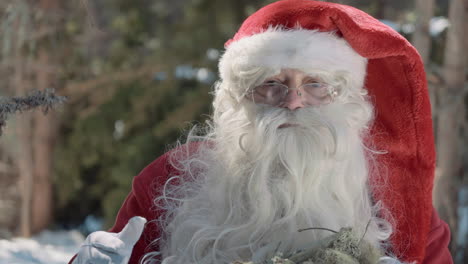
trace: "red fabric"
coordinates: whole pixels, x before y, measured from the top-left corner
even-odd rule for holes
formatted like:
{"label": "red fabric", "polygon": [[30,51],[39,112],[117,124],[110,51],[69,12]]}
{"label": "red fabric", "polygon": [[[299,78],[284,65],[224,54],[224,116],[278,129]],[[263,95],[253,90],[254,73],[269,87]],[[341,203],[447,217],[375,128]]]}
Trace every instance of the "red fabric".
{"label": "red fabric", "polygon": [[168,155],[164,155],[153,162],[144,169],[139,175],[134,178],[132,185],[132,190],[124,202],[119,212],[114,225],[108,232],[120,232],[123,228],[133,216],[140,216],[145,217],[148,221],[140,239],[135,245],[129,263],[138,263],[138,261],[145,253],[157,250],[159,248],[149,244],[160,236],[157,220],[160,212],[154,205],[153,199],[160,194],[159,192],[166,181],[168,176],[172,173],[171,168],[167,162]]}
{"label": "red fabric", "polygon": [[[157,222],[156,222],[160,212],[154,205],[153,200],[159,193],[167,179],[172,173],[171,168],[167,162],[168,154],[165,154],[154,161],[150,164],[137,176],[133,179],[131,192],[128,195],[119,211],[113,227],[107,231],[112,232],[120,232],[123,228],[133,216],[141,216],[147,218],[147,222],[140,238],[133,248],[132,256],[129,261],[130,264],[138,264],[140,259],[146,253],[157,250],[159,247],[150,245],[152,241],[159,237],[160,233]],[[71,264],[76,256],[76,255],[68,262]]]}
{"label": "red fabric", "polygon": [[[432,192],[435,163],[435,154],[429,98],[423,65],[415,48],[405,39],[395,31],[360,10],[344,5],[306,0],[285,0],[273,3],[261,9],[249,17],[243,24],[233,39],[228,41],[225,46],[241,38],[261,31],[271,25],[281,25],[293,28],[298,22],[303,28],[324,31],[336,31],[362,56],[368,58],[366,85],[376,110],[376,120],[369,139],[374,149],[387,151],[387,154],[379,155],[380,173],[386,176],[386,188],[376,189],[375,199],[383,201],[396,223],[396,229],[391,239],[394,253],[405,261],[417,261],[417,263],[437,264],[452,263],[447,247],[449,236],[449,230],[433,211],[432,202]],[[119,213],[116,223],[111,231],[120,231],[131,216],[139,215],[152,219],[158,214],[150,212],[155,188],[150,188],[151,182],[156,181],[156,186],[160,186],[166,179],[168,169],[165,155],[147,167],[134,181],[132,190]],[[157,237],[158,230],[154,224],[149,224],[134,250],[130,264],[136,263],[146,249],[148,242]],[[372,177],[372,182],[378,184],[382,182],[382,178]]]}
{"label": "red fabric", "polygon": [[431,221],[431,230],[428,236],[426,247],[426,254],[424,258],[423,264],[453,264],[453,260],[449,251],[448,246],[450,239],[450,231],[448,225],[438,217],[437,211],[433,210]]}

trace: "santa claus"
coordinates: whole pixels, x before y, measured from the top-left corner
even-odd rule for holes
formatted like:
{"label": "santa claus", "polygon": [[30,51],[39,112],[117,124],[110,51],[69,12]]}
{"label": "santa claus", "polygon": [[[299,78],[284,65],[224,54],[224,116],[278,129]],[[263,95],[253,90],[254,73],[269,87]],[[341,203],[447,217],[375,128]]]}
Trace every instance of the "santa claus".
{"label": "santa claus", "polygon": [[[114,227],[108,232],[95,232],[88,237],[73,262],[77,264],[86,263],[232,263],[236,261],[268,262],[276,255],[291,256],[314,247],[327,247],[323,242],[341,230],[349,230],[360,239],[356,249],[365,244],[378,256],[374,263],[453,263],[448,251],[449,231],[433,209],[431,197],[435,159],[430,108],[423,66],[416,50],[398,33],[361,11],[348,6],[305,0],[284,0],[268,5],[247,18],[235,36],[225,44],[226,49],[219,63],[220,81],[216,84],[212,122],[204,128],[192,130],[186,142],[156,160],[134,178],[132,190],[120,210]],[[333,250],[351,263],[371,263],[369,259],[361,258],[346,250]],[[326,263],[323,248],[312,262]]]}

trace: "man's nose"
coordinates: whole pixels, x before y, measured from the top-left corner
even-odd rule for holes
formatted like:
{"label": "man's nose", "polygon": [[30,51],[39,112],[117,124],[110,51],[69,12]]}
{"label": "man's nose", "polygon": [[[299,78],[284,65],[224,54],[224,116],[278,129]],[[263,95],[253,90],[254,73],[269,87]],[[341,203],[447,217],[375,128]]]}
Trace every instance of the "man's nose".
{"label": "man's nose", "polygon": [[291,110],[294,110],[305,107],[304,106],[301,96],[300,95],[301,91],[300,91],[296,89],[292,90],[289,90],[288,95],[287,93],[284,103],[280,106],[286,108],[287,108]]}

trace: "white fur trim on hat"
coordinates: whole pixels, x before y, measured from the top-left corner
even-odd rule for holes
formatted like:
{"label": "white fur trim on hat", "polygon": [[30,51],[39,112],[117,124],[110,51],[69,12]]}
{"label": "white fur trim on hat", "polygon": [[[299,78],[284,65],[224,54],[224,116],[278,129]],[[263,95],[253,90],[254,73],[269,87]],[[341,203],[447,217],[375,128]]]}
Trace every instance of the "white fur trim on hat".
{"label": "white fur trim on hat", "polygon": [[362,89],[366,73],[367,59],[361,56],[351,48],[349,44],[343,39],[330,32],[320,32],[315,30],[297,29],[291,29],[287,30],[275,28],[271,28],[263,32],[245,37],[233,42],[228,46],[219,63],[220,78],[224,81],[234,81],[239,78],[238,73],[242,71],[248,71],[255,67],[266,67],[275,70],[279,70],[285,68],[292,68],[301,70],[307,73],[311,73],[315,70],[334,72],[341,71],[347,72],[353,86],[354,86]]}

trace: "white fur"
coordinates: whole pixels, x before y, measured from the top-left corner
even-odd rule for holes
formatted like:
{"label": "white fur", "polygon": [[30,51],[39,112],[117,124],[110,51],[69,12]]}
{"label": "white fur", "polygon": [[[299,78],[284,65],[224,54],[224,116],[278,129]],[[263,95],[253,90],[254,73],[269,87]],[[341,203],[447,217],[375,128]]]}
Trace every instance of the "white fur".
{"label": "white fur", "polygon": [[327,72],[345,72],[351,75],[349,80],[354,87],[363,87],[364,80],[366,73],[367,59],[361,56],[355,51],[350,46],[344,39],[337,36],[331,32],[322,32],[298,28],[294,29],[270,28],[263,32],[242,38],[232,43],[228,46],[219,63],[220,76],[223,81],[236,82],[239,77],[239,73],[250,72],[253,68],[266,67],[278,71],[283,68],[290,68],[299,69],[308,73],[313,73],[315,69],[320,69]]}

